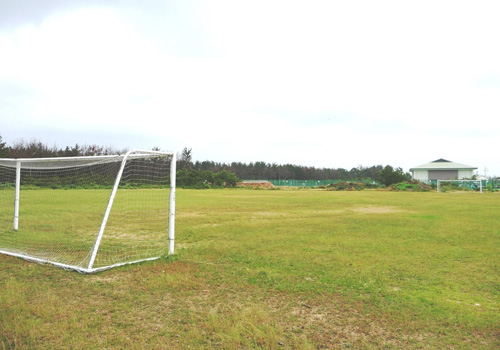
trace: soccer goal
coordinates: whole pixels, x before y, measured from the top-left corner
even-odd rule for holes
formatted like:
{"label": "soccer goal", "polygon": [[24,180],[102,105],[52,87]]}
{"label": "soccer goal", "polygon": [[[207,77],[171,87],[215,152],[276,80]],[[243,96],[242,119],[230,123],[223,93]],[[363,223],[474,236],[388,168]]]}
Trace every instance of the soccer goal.
{"label": "soccer goal", "polygon": [[456,189],[466,190],[470,191],[471,190],[475,190],[479,189],[480,193],[482,193],[482,181],[480,180],[437,180],[437,192],[442,192],[442,184],[445,183],[450,183],[454,185],[455,185]]}
{"label": "soccer goal", "polygon": [[60,267],[90,273],[126,264],[155,259],[174,252],[176,158],[174,153],[139,150],[134,150],[122,155],[108,156],[19,159],[0,159],[0,253],[11,255],[42,263],[50,263]]}

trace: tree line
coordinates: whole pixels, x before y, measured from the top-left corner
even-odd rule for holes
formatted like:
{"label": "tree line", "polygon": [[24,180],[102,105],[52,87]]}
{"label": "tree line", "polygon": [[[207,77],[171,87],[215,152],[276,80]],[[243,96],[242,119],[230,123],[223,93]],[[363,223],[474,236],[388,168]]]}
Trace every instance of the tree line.
{"label": "tree line", "polygon": [[256,162],[244,163],[240,162],[222,163],[211,161],[197,161],[192,164],[192,168],[198,170],[213,170],[211,171],[225,170],[233,172],[243,179],[250,180],[344,180],[349,181],[371,179],[375,179],[378,172],[383,169],[383,165],[377,165],[368,167],[360,166],[349,170],[341,168],[319,168],[315,167],[290,164],[283,164],[260,162]]}
{"label": "tree line", "polygon": [[[260,161],[247,163],[239,162],[226,163],[211,161],[192,161],[192,149],[184,148],[177,156],[177,184],[181,187],[193,187],[197,188],[235,186],[237,181],[243,180],[334,180],[355,181],[368,180],[377,181],[385,185],[411,180],[411,176],[400,168],[394,168],[389,165],[359,166],[350,170],[342,168],[321,168],[289,164],[268,163]],[[21,140],[15,142],[10,146],[3,142],[0,134],[0,158],[31,158],[108,155],[126,153],[126,149],[119,150],[110,146],[90,145],[83,145],[67,146],[63,148],[50,147],[38,140],[33,139],[29,141]],[[152,150],[160,150],[157,146]]]}
{"label": "tree line", "polygon": [[127,150],[119,150],[111,146],[89,145],[80,145],[77,143],[73,146],[67,146],[63,148],[59,148],[55,146],[50,147],[39,140],[33,139],[27,141],[23,139],[17,140],[10,146],[2,141],[2,137],[0,134],[0,158],[45,158],[58,157],[87,156],[111,155],[124,153]]}
{"label": "tree line", "polygon": [[181,169],[186,169],[198,171],[207,171],[218,172],[224,170],[236,174],[237,178],[248,180],[333,180],[356,181],[364,181],[368,180],[377,181],[387,186],[391,184],[406,181],[411,181],[411,174],[403,172],[402,168],[394,168],[389,165],[384,166],[380,165],[376,165],[368,167],[360,166],[349,170],[341,168],[321,168],[289,164],[283,164],[260,162],[253,162],[247,163],[237,162],[225,163],[210,161],[192,161],[192,149],[184,148],[178,158],[178,167]]}

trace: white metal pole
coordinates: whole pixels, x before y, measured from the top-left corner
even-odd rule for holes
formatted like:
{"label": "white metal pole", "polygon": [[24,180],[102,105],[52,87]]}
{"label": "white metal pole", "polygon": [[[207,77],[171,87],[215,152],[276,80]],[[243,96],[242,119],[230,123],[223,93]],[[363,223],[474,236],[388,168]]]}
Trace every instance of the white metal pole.
{"label": "white metal pole", "polygon": [[92,251],[92,255],[90,260],[88,269],[91,270],[93,266],[103,234],[112,206],[122,175],[127,159],[132,151],[128,151],[125,155],[122,161],[121,166],[117,175],[115,182],[106,210],[97,238]]}
{"label": "white metal pole", "polygon": [[482,180],[479,180],[480,184],[480,193],[483,193],[482,186]]}
{"label": "white metal pole", "polygon": [[18,230],[19,220],[19,213],[20,193],[20,185],[21,165],[21,161],[18,160],[16,163],[16,177],[15,194],[15,198],[14,219],[14,230],[16,231]]}
{"label": "white metal pole", "polygon": [[171,163],[170,176],[170,183],[169,206],[169,229],[168,227],[169,233],[169,254],[174,254],[175,229],[175,202],[176,180],[176,156],[173,152]]}

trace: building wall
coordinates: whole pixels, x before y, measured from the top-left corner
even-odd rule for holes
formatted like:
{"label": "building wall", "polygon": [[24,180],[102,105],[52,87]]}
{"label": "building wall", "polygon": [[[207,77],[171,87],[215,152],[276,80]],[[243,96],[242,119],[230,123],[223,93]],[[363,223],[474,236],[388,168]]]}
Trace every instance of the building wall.
{"label": "building wall", "polygon": [[467,178],[471,178],[473,175],[473,170],[413,170],[413,179],[421,181],[427,181],[440,179],[441,180],[450,180]]}
{"label": "building wall", "polygon": [[459,170],[458,178],[460,179],[469,178],[470,180],[474,174],[473,175],[473,170]]}
{"label": "building wall", "polygon": [[413,178],[420,181],[425,181],[429,180],[428,177],[428,171],[426,170],[414,170],[413,173]]}
{"label": "building wall", "polygon": [[459,171],[457,170],[428,170],[428,176],[429,180],[455,180],[459,179]]}

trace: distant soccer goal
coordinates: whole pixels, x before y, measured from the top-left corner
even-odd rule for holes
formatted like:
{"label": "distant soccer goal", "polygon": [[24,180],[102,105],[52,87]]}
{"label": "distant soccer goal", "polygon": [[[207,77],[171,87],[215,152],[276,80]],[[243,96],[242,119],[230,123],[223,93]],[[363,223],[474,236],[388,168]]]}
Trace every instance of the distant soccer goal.
{"label": "distant soccer goal", "polygon": [[443,184],[450,183],[455,190],[479,190],[481,194],[482,192],[482,181],[480,180],[437,180],[437,192],[443,192]]}
{"label": "distant soccer goal", "polygon": [[60,267],[90,273],[126,264],[155,259],[174,253],[176,157],[174,153],[139,150],[133,150],[123,155],[109,156],[24,159],[0,159],[0,253],[11,255],[42,263],[50,263]]}

